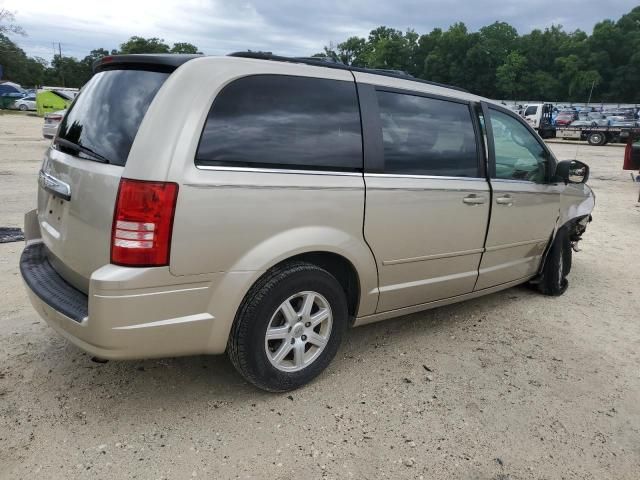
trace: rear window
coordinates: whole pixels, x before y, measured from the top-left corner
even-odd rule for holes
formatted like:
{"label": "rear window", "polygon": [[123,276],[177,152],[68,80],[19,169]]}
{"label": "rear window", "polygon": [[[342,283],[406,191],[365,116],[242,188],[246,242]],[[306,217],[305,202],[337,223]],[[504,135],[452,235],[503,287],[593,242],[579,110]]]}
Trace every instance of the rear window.
{"label": "rear window", "polygon": [[86,84],[66,114],[59,128],[58,137],[63,140],[57,147],[72,154],[78,153],[69,142],[83,148],[85,152],[93,152],[95,156],[79,154],[83,158],[92,159],[99,158],[111,164],[124,166],[140,124],[151,102],[170,73],[132,70],[111,70],[98,73]]}
{"label": "rear window", "polygon": [[239,79],[227,86],[217,97],[209,113],[202,135],[196,157],[196,165],[218,166],[305,169],[341,171],[362,170],[362,154],[360,118],[354,82],[313,78],[271,75],[257,75]]}

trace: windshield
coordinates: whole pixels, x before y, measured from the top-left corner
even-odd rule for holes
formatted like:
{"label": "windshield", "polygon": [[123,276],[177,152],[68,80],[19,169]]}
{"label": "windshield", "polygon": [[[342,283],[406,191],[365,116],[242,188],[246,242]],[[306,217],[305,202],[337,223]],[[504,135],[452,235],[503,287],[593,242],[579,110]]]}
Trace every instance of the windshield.
{"label": "windshield", "polygon": [[[111,70],[98,73],[85,85],[65,116],[60,126],[57,138],[63,141],[56,142],[59,148],[70,153],[89,152],[96,155],[82,157],[106,162],[117,165],[124,166],[140,124],[151,102],[169,74],[160,72],[131,70]],[[74,149],[74,144],[82,149]]]}

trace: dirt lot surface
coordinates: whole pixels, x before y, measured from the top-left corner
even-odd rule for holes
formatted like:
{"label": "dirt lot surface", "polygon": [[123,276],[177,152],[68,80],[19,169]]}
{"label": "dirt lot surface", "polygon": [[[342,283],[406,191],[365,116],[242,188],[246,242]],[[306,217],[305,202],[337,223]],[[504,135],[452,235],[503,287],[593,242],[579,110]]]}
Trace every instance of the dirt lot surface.
{"label": "dirt lot surface", "polygon": [[[595,147],[555,144],[551,147],[561,159],[577,157],[590,163],[598,203],[580,253],[575,255],[568,293],[558,298],[547,298],[523,286],[467,302],[352,330],[328,371],[306,388],[284,395],[264,394],[242,381],[224,356],[97,364],[50,329],[32,310],[21,283],[18,266],[21,243],[0,244],[0,479],[140,478],[276,478],[575,479],[640,479],[640,209],[635,206],[639,189],[621,169],[623,150],[618,147]],[[34,207],[37,171],[48,142],[41,139],[41,118],[3,114],[0,118],[0,226],[22,226],[22,213]]]}

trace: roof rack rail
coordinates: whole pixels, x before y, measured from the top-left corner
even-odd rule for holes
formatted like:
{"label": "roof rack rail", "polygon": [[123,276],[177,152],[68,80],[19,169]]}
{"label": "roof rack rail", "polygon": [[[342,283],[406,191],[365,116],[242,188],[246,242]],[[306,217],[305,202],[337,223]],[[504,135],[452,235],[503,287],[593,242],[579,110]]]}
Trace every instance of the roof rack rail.
{"label": "roof rack rail", "polygon": [[344,65],[342,62],[329,56],[314,56],[310,57],[292,57],[299,61],[307,61],[316,62],[321,61],[319,62],[334,63]]}
{"label": "roof rack rail", "polygon": [[357,72],[367,73],[390,77],[412,81],[469,93],[468,90],[459,87],[417,78],[404,71],[387,69],[379,69],[356,67],[344,64],[329,57],[288,57],[275,55],[271,52],[255,51],[240,51],[228,54],[228,56],[235,57],[295,63],[300,63],[315,66],[339,69]]}

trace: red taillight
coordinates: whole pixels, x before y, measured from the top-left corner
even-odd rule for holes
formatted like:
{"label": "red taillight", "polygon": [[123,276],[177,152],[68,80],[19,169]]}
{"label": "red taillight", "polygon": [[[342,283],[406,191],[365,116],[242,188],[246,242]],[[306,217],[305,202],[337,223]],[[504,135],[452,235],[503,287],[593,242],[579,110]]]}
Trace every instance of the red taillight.
{"label": "red taillight", "polygon": [[145,181],[122,178],[120,182],[113,220],[111,244],[111,263],[119,265],[140,267],[159,266],[165,266],[169,264],[169,257],[173,222],[178,190],[178,185],[174,183]]}

